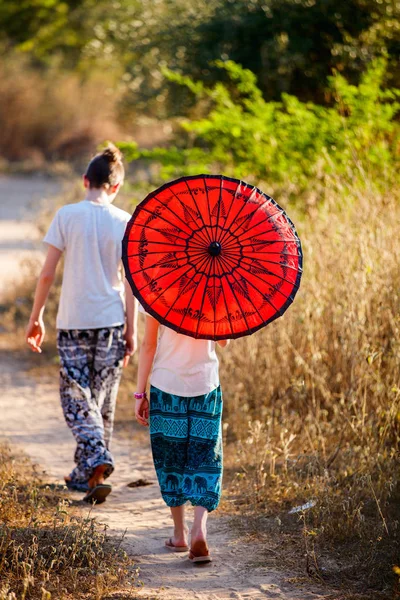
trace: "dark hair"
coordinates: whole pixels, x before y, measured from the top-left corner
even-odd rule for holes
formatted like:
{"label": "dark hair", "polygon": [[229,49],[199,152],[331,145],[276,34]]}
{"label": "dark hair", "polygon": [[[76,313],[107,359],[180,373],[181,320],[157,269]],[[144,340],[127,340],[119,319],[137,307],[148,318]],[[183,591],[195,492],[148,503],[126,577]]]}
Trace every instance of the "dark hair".
{"label": "dark hair", "polygon": [[86,171],[85,175],[89,182],[91,188],[100,188],[105,185],[110,186],[116,185],[123,180],[125,171],[122,161],[122,154],[118,148],[112,144],[109,144],[103,152],[96,155],[90,162]]}

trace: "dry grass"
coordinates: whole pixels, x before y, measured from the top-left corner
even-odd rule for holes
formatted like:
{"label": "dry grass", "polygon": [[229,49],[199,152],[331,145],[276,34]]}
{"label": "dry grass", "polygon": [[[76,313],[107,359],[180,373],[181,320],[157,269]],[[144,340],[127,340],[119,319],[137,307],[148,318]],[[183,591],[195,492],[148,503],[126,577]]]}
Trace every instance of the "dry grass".
{"label": "dry grass", "polygon": [[324,208],[310,211],[305,217],[294,214],[304,248],[304,275],[300,292],[285,317],[255,336],[234,343],[222,359],[221,372],[226,401],[227,424],[226,437],[235,449],[236,462],[229,465],[237,473],[234,488],[252,514],[258,517],[257,527],[269,528],[271,515],[287,514],[288,508],[314,500],[315,506],[292,517],[277,530],[284,532],[300,516],[297,529],[302,535],[302,552],[308,559],[300,565],[320,579],[355,583],[363,589],[387,590],[389,597],[396,578],[391,568],[398,562],[400,547],[398,525],[400,520],[399,487],[400,393],[400,245],[397,238],[400,224],[399,189],[382,194],[365,186],[340,195],[331,194]]}
{"label": "dry grass", "polygon": [[[398,239],[400,220],[400,187],[380,191],[366,183],[348,184],[346,188],[337,180],[329,191],[323,189],[324,205],[310,204],[305,214],[288,207],[302,239],[305,260],[302,285],[294,303],[285,316],[254,336],[235,341],[221,356],[221,377],[225,400],[226,484],[229,489],[226,506],[240,507],[242,524],[253,525],[253,533],[265,540],[264,564],[288,565],[296,576],[312,577],[354,590],[353,597],[394,598],[399,580],[392,570],[399,560],[400,491],[399,487],[400,385],[400,246]],[[12,296],[6,308],[9,323],[24,324],[33,288],[27,285],[18,291],[19,305],[25,309],[14,312]],[[316,504],[311,508],[292,515],[287,514],[290,508],[311,500]],[[56,303],[54,296],[45,320],[52,322]],[[119,410],[119,420],[128,414],[122,405]],[[136,371],[131,367],[130,376],[133,388]]]}
{"label": "dry grass", "polygon": [[131,563],[117,542],[112,543],[106,534],[105,528],[100,527],[90,515],[86,517],[74,516],[71,512],[70,503],[65,493],[43,485],[35,474],[30,463],[25,459],[14,454],[8,447],[3,445],[0,450],[0,600],[51,600],[93,599],[100,600],[123,583]]}
{"label": "dry grass", "polygon": [[12,161],[29,161],[35,168],[42,168],[47,160],[58,160],[62,159],[78,162],[90,155],[99,143],[106,139],[119,139],[122,133],[117,124],[118,93],[113,89],[109,73],[94,72],[90,77],[83,78],[79,74],[65,73],[55,70],[41,71],[30,68],[19,56],[10,56],[0,64],[0,128],[2,132],[0,142],[0,155]]}

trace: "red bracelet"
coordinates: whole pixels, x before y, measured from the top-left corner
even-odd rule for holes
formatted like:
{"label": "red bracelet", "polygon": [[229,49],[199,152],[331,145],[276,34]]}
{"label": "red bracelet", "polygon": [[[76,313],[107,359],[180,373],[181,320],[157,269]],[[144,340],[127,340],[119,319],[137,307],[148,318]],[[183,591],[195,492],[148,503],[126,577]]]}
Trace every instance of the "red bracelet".
{"label": "red bracelet", "polygon": [[134,394],[134,398],[138,400],[145,398],[147,398],[147,396],[146,392],[139,393],[135,392]]}

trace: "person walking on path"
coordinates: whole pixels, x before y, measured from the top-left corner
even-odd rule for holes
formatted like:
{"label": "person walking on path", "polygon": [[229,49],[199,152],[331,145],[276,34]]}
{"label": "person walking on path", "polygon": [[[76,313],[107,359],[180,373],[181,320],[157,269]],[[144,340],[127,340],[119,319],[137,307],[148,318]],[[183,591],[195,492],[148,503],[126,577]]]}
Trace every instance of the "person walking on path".
{"label": "person walking on path", "polygon": [[124,170],[121,153],[114,145],[110,146],[91,160],[84,176],[84,185],[87,191],[84,201],[63,206],[56,214],[44,239],[48,246],[47,258],[38,279],[33,306],[26,332],[26,340],[32,351],[40,353],[45,333],[43,315],[48,294],[54,279],[57,265],[63,253],[65,257],[62,286],[57,318],[57,345],[60,358],[60,395],[64,416],[76,440],[75,467],[65,479],[68,488],[86,492],[85,501],[102,503],[111,491],[111,486],[104,483],[114,470],[114,461],[110,448],[116,399],[123,366],[127,365],[130,356],[136,349],[137,303],[128,284],[123,282],[121,274],[121,243],[130,215],[112,204],[124,180]]}
{"label": "person walking on path", "polygon": [[[188,500],[194,506],[194,522],[191,530],[190,561],[195,562],[209,562],[211,559],[207,543],[207,514],[217,508],[220,499],[222,479],[222,395],[219,383],[218,360],[215,350],[215,342],[190,338],[160,324],[152,317],[146,314],[145,332],[139,353],[139,361],[135,411],[136,421],[145,426],[150,425],[151,444],[154,463],[163,499],[170,508],[174,524],[174,535],[165,543],[168,548],[176,552],[188,551],[188,530],[185,520],[185,504]],[[150,372],[150,403],[147,397],[146,388]],[[228,344],[228,340],[216,342],[223,348]]]}

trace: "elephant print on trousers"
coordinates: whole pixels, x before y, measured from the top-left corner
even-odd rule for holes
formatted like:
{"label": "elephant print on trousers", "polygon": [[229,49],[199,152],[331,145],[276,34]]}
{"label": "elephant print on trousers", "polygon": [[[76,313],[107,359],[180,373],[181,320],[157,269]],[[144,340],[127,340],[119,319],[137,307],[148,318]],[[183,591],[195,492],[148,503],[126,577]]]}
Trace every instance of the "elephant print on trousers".
{"label": "elephant print on trousers", "polygon": [[207,486],[207,482],[205,478],[204,477],[196,476],[194,480],[195,486],[196,484],[196,489],[197,493],[202,493],[207,492],[208,487]]}
{"label": "elephant print on trousers", "polygon": [[173,400],[171,396],[166,394],[163,394],[163,411],[170,410],[172,411],[172,402]]}
{"label": "elephant print on trousers", "polygon": [[190,493],[192,486],[192,482],[190,478],[188,477],[186,477],[184,481],[183,488],[185,492],[186,493]]}
{"label": "elephant print on trousers", "polygon": [[188,501],[194,506],[202,506],[210,512],[216,509],[220,501],[222,474],[222,436],[221,420],[223,403],[220,386],[203,396],[180,396],[168,393],[151,386],[150,397],[150,409],[154,408],[154,400],[160,407],[156,410],[150,410],[150,435],[154,463],[163,499],[169,507],[183,506]]}
{"label": "elephant print on trousers", "polygon": [[178,479],[175,475],[169,474],[166,478],[166,489],[175,490],[178,488],[179,483]]}

